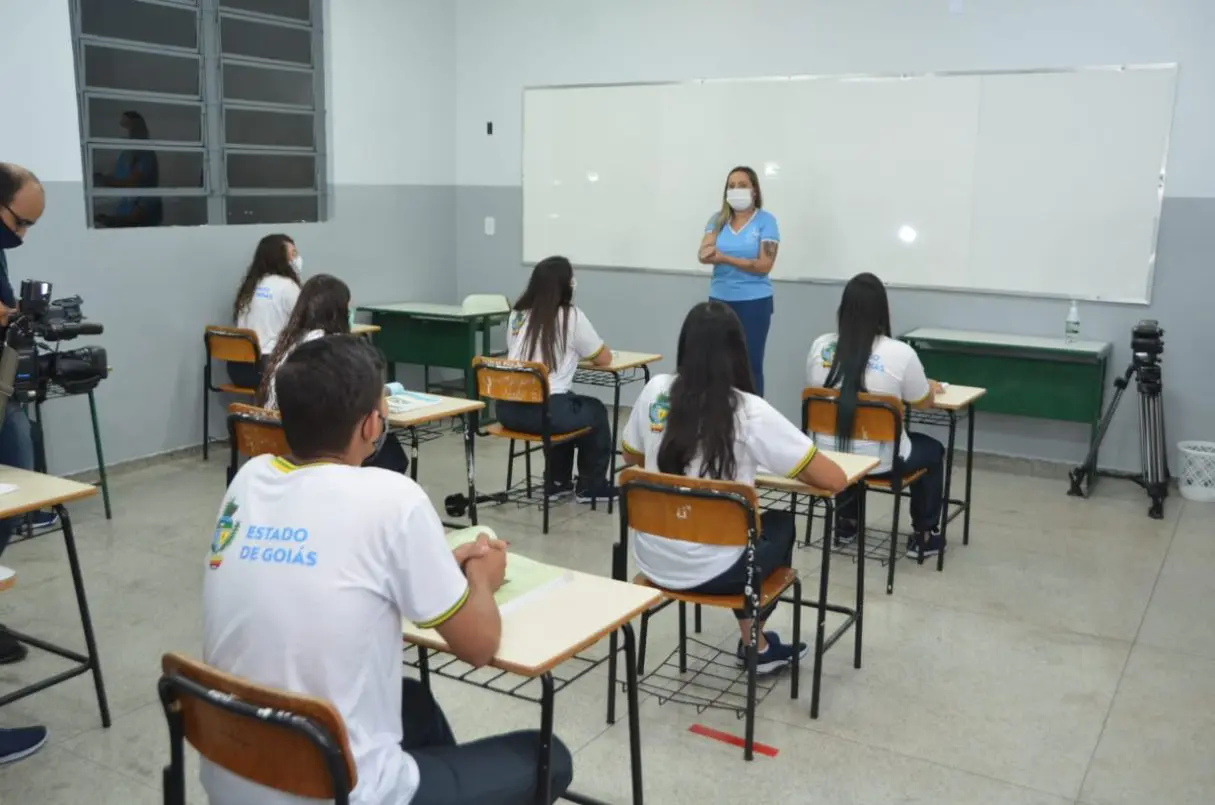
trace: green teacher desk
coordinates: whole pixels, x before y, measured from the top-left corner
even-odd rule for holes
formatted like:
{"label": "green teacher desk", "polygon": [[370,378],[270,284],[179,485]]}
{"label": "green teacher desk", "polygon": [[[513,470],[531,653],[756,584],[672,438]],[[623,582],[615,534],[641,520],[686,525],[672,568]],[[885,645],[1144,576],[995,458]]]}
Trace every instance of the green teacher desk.
{"label": "green teacher desk", "polygon": [[458,369],[463,373],[465,395],[470,399],[477,398],[475,380],[470,368],[474,356],[491,353],[490,337],[493,326],[506,321],[510,311],[445,304],[403,302],[361,306],[357,310],[370,313],[372,324],[381,328],[374,336],[374,343],[383,353],[388,363],[388,380],[395,381],[395,363],[422,365],[425,371],[424,390],[430,391],[429,367]]}
{"label": "green teacher desk", "polygon": [[954,383],[985,388],[987,392],[980,405],[983,411],[1089,424],[1090,436],[1095,435],[1101,416],[1111,346],[1108,342],[1082,341],[1069,342],[1065,339],[920,327],[901,337],[916,349],[929,377],[945,379]]}

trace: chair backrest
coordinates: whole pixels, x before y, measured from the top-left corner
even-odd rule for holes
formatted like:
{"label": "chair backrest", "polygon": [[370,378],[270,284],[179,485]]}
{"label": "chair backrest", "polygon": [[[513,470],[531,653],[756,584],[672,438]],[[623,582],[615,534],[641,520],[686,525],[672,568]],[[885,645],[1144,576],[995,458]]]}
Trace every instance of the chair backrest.
{"label": "chair backrest", "polygon": [[630,466],[619,477],[622,538],[627,540],[627,529],[631,528],[659,537],[707,545],[741,547],[760,534],[758,499],[753,485],[732,481],[722,481],[651,472]]}
{"label": "chair backrest", "polygon": [[547,402],[549,395],[548,369],[543,363],[519,361],[505,358],[478,356],[472,362],[479,396],[484,399],[512,402],[543,404]]}
{"label": "chair backrest", "polygon": [[508,313],[512,307],[506,296],[498,294],[472,294],[465,297],[462,303],[462,307],[466,312],[483,313]]}
{"label": "chair backrest", "polygon": [[205,328],[204,341],[208,360],[220,360],[237,363],[257,363],[260,358],[260,347],[256,332],[246,329],[211,325]]}
{"label": "chair backrest", "polygon": [[245,779],[296,796],[331,800],[355,787],[357,774],[344,721],[334,707],[324,700],[257,685],[172,652],[163,656],[159,695],[170,719],[179,714],[183,737],[206,759]]}
{"label": "chair backrest", "polygon": [[[897,396],[860,392],[858,396],[852,431],[852,438],[881,442],[894,442],[901,438],[904,404]],[[802,419],[803,431],[809,434],[835,435],[839,408],[839,390],[819,387],[809,387],[804,389],[802,397],[803,403]]]}
{"label": "chair backrest", "polygon": [[228,408],[228,427],[230,440],[237,453],[250,458],[268,453],[277,456],[287,455],[290,451],[280,417],[277,412],[241,403],[231,403]]}

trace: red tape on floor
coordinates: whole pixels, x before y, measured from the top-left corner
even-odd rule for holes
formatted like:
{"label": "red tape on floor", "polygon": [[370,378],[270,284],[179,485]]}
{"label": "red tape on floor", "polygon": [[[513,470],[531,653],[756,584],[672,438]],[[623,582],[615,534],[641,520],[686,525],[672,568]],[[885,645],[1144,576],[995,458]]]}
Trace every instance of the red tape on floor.
{"label": "red tape on floor", "polygon": [[[740,737],[699,724],[695,724],[689,728],[689,732],[740,748],[745,747],[745,740]],[[776,757],[779,751],[775,748],[758,742],[753,742],[753,749],[754,753],[770,757]]]}

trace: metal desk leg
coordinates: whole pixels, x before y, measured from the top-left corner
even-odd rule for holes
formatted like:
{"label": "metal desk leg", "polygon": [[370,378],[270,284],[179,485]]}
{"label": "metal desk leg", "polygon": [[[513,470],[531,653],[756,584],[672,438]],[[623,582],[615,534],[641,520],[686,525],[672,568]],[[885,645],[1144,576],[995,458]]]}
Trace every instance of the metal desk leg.
{"label": "metal desk leg", "polygon": [[969,545],[969,535],[971,514],[972,488],[972,476],[974,457],[974,446],[975,410],[973,402],[968,408],[967,447],[967,462],[965,478],[965,499],[963,545]]}
{"label": "metal desk leg", "polygon": [[550,672],[539,677],[542,685],[540,743],[537,772],[536,801],[539,805],[549,805],[552,801],[551,755],[554,736],[554,682]]}
{"label": "metal desk leg", "polygon": [[102,493],[106,519],[112,519],[112,514],[106,467],[103,450],[94,391],[90,390],[87,395],[89,404],[95,447],[96,456],[98,464],[99,479]]}
{"label": "metal desk leg", "polygon": [[638,693],[639,684],[635,634],[631,623],[626,623],[621,630],[624,635],[626,662],[626,675],[628,687],[627,696],[628,707],[632,800],[634,805],[643,805],[643,782]]}
{"label": "metal desk leg", "polygon": [[97,647],[75,543],[71,519],[66,507],[61,504],[55,507],[61,521],[69,563],[86,643],[87,661],[92,672],[103,727],[107,728],[111,727],[111,718],[101,670]]}
{"label": "metal desk leg", "polygon": [[478,525],[476,482],[475,463],[475,439],[478,428],[479,411],[471,411],[464,415],[464,441],[468,489],[468,513],[471,525]]}
{"label": "metal desk leg", "polygon": [[408,429],[410,434],[410,476],[413,481],[417,482],[419,471],[419,441],[416,427],[411,427]]}
{"label": "metal desk leg", "polygon": [[952,474],[956,436],[957,416],[956,411],[949,411],[948,441],[945,456],[946,460],[943,496],[943,506],[940,524],[942,543],[941,549],[937,556],[937,571],[943,571],[944,557],[948,547],[947,527],[950,520],[949,512],[951,496]]}
{"label": "metal desk leg", "polygon": [[[617,465],[617,452],[619,441],[619,417],[621,382],[620,373],[613,373],[614,387],[612,434],[612,438],[610,463],[609,484],[615,484]],[[608,499],[608,513],[612,515],[614,500]]]}
{"label": "metal desk leg", "polygon": [[[829,528],[825,528],[823,537],[818,597],[816,612],[816,627],[810,715],[813,720],[818,717],[821,686],[821,678],[824,649],[832,539]],[[856,560],[862,565],[866,561],[862,551]],[[863,548],[863,538],[858,544]]]}

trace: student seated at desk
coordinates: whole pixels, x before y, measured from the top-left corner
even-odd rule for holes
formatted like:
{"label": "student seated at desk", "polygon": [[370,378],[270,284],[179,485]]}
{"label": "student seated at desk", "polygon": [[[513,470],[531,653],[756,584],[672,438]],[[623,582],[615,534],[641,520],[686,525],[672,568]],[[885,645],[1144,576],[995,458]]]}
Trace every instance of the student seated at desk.
{"label": "student seated at desk", "polygon": [[260,388],[265,358],[273,352],[279,335],[286,324],[300,294],[300,275],[302,260],[292,239],[284,234],[270,234],[261,239],[235,298],[233,306],[233,322],[237,328],[253,330],[257,334],[263,362],[257,366],[244,363],[228,363],[228,373],[234,384],[248,388]]}
{"label": "student seated at desk", "polygon": [[[910,345],[891,337],[891,321],[885,288],[880,278],[865,272],[854,277],[845,287],[838,310],[838,333],[823,335],[814,342],[807,361],[807,386],[840,389],[836,436],[815,436],[816,443],[824,448],[879,457],[880,463],[871,474],[886,477],[892,466],[894,444],[851,439],[858,391],[894,396],[917,408],[930,408],[941,385],[928,379],[919,357]],[[910,513],[913,532],[906,554],[912,558],[937,555],[943,546],[939,530],[944,484],[944,449],[940,442],[923,433],[907,433],[905,421],[899,448],[904,474],[923,469],[927,472],[910,486]],[[855,541],[857,523],[856,498],[842,499],[837,510],[836,544]]]}
{"label": "student seated at desk", "polygon": [[[350,290],[342,280],[327,274],[318,274],[304,283],[297,303],[277,340],[275,348],[268,360],[258,395],[258,404],[269,410],[278,410],[276,387],[276,375],[279,368],[300,345],[325,336],[350,333]],[[394,438],[387,438],[380,449],[368,459],[368,465],[403,473],[408,471],[409,461],[401,444]]]}
{"label": "student seated at desk", "polygon": [[[725,303],[713,301],[696,305],[686,317],[679,337],[676,375],[657,375],[647,384],[633,408],[626,428],[623,447],[625,463],[664,473],[753,484],[759,467],[800,481],[835,494],[847,485],[843,469],[817,451],[813,441],[755,393],[742,327],[736,314]],[[689,543],[636,532],[632,549],[638,569],[654,584],[669,589],[716,595],[742,595],[746,585],[747,565],[744,548]],[[791,567],[796,531],[793,513],[769,510],[761,514],[761,539],[754,554],[758,574],[763,579],[779,568]],[[776,603],[760,614],[759,673],[774,673],[792,662],[795,654],[806,656],[807,645],[784,645],[775,632],[764,632],[764,626]],[[736,611],[742,637],[737,648],[738,662],[743,664],[752,622]]]}
{"label": "student seated at desk", "polygon": [[[570,260],[555,255],[540,261],[534,268],[527,289],[514,305],[508,326],[508,355],[510,359],[543,363],[549,370],[551,433],[562,433],[590,427],[589,433],[553,448],[551,453],[549,497],[560,497],[575,491],[579,503],[606,501],[614,497],[615,489],[607,478],[613,446],[606,406],[597,399],[571,392],[573,377],[580,361],[589,360],[596,365],[605,366],[611,363],[612,354],[585,315],[572,301],[576,284]],[[542,407],[538,404],[498,402],[497,415],[502,424],[512,430],[533,434],[542,433]],[[575,449],[578,454],[578,489],[574,490],[572,479]]]}
{"label": "student seated at desk", "polygon": [[[458,745],[437,703],[421,683],[401,677],[402,617],[437,631],[457,658],[477,667],[487,664],[498,650],[502,625],[493,594],[503,583],[506,565],[505,545],[485,538],[451,551],[437,513],[423,490],[406,476],[360,466],[386,436],[386,408],[381,381],[382,361],[374,348],[352,335],[313,340],[294,350],[277,372],[278,399],[290,456],[253,458],[240,469],[223,498],[203,580],[204,662],[256,683],[325,699],[336,707],[347,728],[359,779],[350,802],[356,805],[522,805],[534,802],[540,740],[538,732],[518,732]],[[254,784],[204,760],[200,776],[211,802],[274,805],[300,801]],[[555,740],[552,749],[554,791],[564,791],[572,776],[572,760],[567,748]]]}

